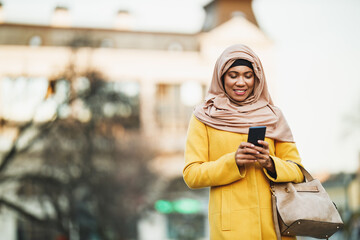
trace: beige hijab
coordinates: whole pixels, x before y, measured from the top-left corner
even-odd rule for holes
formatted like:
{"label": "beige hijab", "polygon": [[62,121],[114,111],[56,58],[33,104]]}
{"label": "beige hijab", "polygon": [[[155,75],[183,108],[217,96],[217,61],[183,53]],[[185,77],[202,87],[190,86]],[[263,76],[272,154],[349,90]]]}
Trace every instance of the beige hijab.
{"label": "beige hijab", "polygon": [[[239,44],[228,47],[220,56],[216,62],[211,84],[207,95],[204,102],[196,107],[193,114],[202,122],[207,125],[217,129],[231,132],[247,134],[249,126],[267,126],[266,136],[279,141],[290,142],[294,141],[291,131],[280,109],[273,105],[268,89],[262,65],[259,58],[251,49],[243,45]],[[225,92],[222,82],[222,77],[233,63],[237,59],[245,59],[252,63],[255,74],[255,84],[253,93],[246,100],[239,102],[232,100]]]}

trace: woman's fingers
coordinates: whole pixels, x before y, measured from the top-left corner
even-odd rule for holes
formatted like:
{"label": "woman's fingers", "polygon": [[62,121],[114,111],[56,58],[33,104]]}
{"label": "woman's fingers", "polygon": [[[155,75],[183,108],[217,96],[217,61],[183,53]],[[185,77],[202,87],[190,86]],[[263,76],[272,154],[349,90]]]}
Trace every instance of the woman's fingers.
{"label": "woman's fingers", "polygon": [[252,144],[247,142],[242,142],[239,146],[237,152],[245,154],[258,154],[258,152],[259,151],[255,150],[255,145]]}
{"label": "woman's fingers", "polygon": [[259,153],[258,151],[253,148],[256,147],[252,144],[247,142],[242,142],[239,146],[235,155],[236,162],[238,166],[243,166],[246,164],[252,163],[256,162],[256,158],[255,155]]}
{"label": "woman's fingers", "polygon": [[245,149],[240,149],[239,153],[244,154],[255,155],[261,153],[256,150],[251,148],[243,148]]}
{"label": "woman's fingers", "polygon": [[269,152],[267,151],[263,151],[265,152],[259,152],[259,153],[255,155],[257,159],[268,159],[269,157]]}
{"label": "woman's fingers", "polygon": [[239,148],[253,148],[256,146],[254,144],[247,142],[241,142],[239,146]]}
{"label": "woman's fingers", "polygon": [[259,140],[258,143],[263,147],[259,147],[247,142],[242,142],[239,146],[237,150],[235,155],[236,163],[239,167],[249,164],[257,162],[263,167],[269,170],[270,171],[274,171],[274,164],[269,155],[269,144],[265,141]]}
{"label": "woman's fingers", "polygon": [[269,149],[269,145],[266,141],[260,140],[258,140],[258,142],[261,146],[262,144],[262,148],[267,149]]}
{"label": "woman's fingers", "polygon": [[269,162],[270,157],[269,156],[269,144],[265,141],[258,140],[260,141],[258,141],[262,146],[263,147],[259,147],[247,142],[243,142],[240,144],[235,156],[237,165],[242,166],[249,163],[259,162],[260,165],[264,167],[271,165],[271,162]]}
{"label": "woman's fingers", "polygon": [[246,154],[239,153],[235,155],[236,159],[241,161],[244,160],[255,160],[258,158],[254,155],[248,154]]}
{"label": "woman's fingers", "polygon": [[255,146],[255,148],[254,149],[259,152],[260,155],[266,155],[266,158],[268,158],[269,154],[269,146],[267,142],[266,141],[262,141],[261,140],[257,141],[263,146],[261,147]]}

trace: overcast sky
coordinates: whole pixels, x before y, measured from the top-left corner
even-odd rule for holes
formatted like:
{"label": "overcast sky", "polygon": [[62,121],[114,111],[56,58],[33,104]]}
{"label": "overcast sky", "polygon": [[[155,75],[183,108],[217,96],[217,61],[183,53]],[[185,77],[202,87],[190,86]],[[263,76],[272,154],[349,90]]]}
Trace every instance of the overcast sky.
{"label": "overcast sky", "polygon": [[7,21],[16,22],[24,22],[42,24],[49,24],[53,11],[56,6],[63,6],[68,7],[71,12],[72,22],[74,26],[80,26],[103,27],[112,28],[117,11],[122,10],[128,11],[133,15],[136,20],[134,28],[136,30],[177,32],[190,33],[200,31],[205,15],[202,5],[209,0],[115,0],[18,0],[2,0],[7,16]]}
{"label": "overcast sky", "polygon": [[304,163],[315,171],[355,171],[359,166],[360,136],[360,125],[350,125],[348,115],[360,115],[360,44],[360,1],[354,0],[270,0],[257,0],[254,5],[257,18],[264,31],[275,40],[277,52],[277,71],[279,79],[279,103],[291,126]]}
{"label": "overcast sky", "polygon": [[[285,114],[292,129],[304,163],[309,169],[315,172],[324,171],[355,171],[359,166],[360,136],[359,126],[351,126],[346,122],[347,115],[356,114],[360,115],[360,57],[360,0],[255,0],[253,3],[254,11],[261,28],[275,43],[278,78],[277,103]],[[3,0],[6,19],[17,22],[48,24],[54,7],[58,5],[67,6],[71,9],[74,24],[80,26],[90,25],[97,27],[103,27],[112,26],[114,14],[120,9],[129,10],[137,20],[135,28],[139,30],[152,31],[163,31],[193,33],[200,31],[205,15],[202,5],[209,0],[101,0]]]}

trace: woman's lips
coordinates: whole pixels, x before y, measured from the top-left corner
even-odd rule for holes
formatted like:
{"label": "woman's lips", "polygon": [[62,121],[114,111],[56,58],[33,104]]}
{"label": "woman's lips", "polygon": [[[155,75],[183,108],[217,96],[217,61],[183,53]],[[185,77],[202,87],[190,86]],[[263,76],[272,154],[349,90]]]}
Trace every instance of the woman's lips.
{"label": "woman's lips", "polygon": [[235,94],[241,96],[245,94],[246,92],[246,90],[234,90]]}

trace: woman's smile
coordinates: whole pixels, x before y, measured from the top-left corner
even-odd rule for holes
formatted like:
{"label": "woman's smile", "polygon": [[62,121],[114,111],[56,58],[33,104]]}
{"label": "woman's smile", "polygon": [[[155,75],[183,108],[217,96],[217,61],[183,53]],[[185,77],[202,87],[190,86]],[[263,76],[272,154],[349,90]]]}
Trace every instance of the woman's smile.
{"label": "woman's smile", "polygon": [[234,91],[236,95],[237,95],[241,96],[245,94],[246,90],[241,90],[235,89]]}

